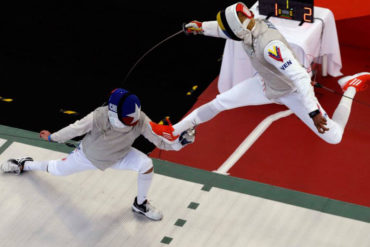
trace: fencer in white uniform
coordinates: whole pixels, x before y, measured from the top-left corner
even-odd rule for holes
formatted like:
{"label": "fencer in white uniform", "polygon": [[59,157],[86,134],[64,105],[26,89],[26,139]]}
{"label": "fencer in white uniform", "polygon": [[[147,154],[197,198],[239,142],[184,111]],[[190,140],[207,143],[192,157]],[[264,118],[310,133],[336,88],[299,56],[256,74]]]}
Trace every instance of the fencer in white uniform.
{"label": "fencer in white uniform", "polygon": [[[109,99],[108,106],[99,107],[88,115],[72,124],[52,134],[46,130],[40,131],[40,137],[46,140],[63,143],[75,137],[85,135],[80,144],[75,150],[64,159],[59,160],[39,161],[34,161],[29,157],[17,159],[10,159],[2,163],[0,168],[3,172],[19,174],[24,171],[43,171],[58,176],[64,176],[83,171],[100,169],[103,170],[110,168],[118,170],[133,170],[138,172],[137,195],[132,206],[133,211],[144,215],[153,220],[159,220],[163,217],[162,213],[149,203],[147,196],[152,180],[154,174],[152,161],[147,155],[136,149],[132,145],[137,137],[142,135],[151,142],[161,149],[170,150],[179,150],[185,145],[178,140],[171,143],[164,141],[162,137],[155,134],[151,131],[150,120],[147,116],[141,109],[141,105],[137,96],[124,89],[118,88],[112,92]],[[187,140],[186,144],[193,142],[194,140]]]}
{"label": "fencer in white uniform", "polygon": [[193,21],[185,26],[187,32],[197,34],[240,41],[252,64],[257,73],[251,78],[239,83],[227,91],[219,94],[211,101],[197,108],[177,124],[165,128],[152,126],[153,130],[158,134],[165,135],[162,133],[169,132],[165,136],[171,136],[170,140],[175,140],[179,134],[185,130],[208,121],[222,111],[245,106],[275,103],[285,105],[316,134],[325,141],[332,144],[336,144],[340,142],[351,111],[352,100],[357,92],[363,90],[370,77],[370,73],[365,72],[343,78],[338,81],[343,90],[344,94],[331,119],[327,114],[315,96],[310,76],[305,69],[297,60],[287,41],[271,23],[264,19],[255,19],[253,14],[244,3],[238,2],[217,13],[217,21],[209,21],[205,22]]}

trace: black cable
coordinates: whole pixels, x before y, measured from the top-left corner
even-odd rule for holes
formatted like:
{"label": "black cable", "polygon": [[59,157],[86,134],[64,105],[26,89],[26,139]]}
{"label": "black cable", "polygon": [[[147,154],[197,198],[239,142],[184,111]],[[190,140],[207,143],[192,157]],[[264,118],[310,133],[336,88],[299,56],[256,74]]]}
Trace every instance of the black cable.
{"label": "black cable", "polygon": [[366,102],[360,101],[351,97],[347,96],[342,93],[337,92],[336,90],[326,87],[321,84],[317,82],[313,85],[318,88],[322,88],[330,92],[339,96],[347,98],[352,100],[353,101],[366,106],[370,107],[370,104]]}

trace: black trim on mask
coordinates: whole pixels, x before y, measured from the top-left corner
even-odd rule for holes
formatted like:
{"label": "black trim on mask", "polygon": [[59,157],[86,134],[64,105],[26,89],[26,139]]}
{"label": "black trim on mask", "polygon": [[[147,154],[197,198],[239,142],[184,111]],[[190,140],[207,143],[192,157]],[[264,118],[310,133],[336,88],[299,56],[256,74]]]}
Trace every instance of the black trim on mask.
{"label": "black trim on mask", "polygon": [[239,41],[243,40],[241,39],[235,35],[231,28],[230,27],[227,21],[226,17],[225,10],[221,10],[220,13],[221,20],[223,25],[230,37],[231,38],[234,40]]}

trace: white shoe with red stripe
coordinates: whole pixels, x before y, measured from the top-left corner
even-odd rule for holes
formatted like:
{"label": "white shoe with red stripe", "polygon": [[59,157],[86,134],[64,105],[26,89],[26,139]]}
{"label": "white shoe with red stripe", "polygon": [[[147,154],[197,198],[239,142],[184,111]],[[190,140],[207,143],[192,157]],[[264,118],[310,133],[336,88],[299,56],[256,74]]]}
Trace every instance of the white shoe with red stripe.
{"label": "white shoe with red stripe", "polygon": [[368,72],[361,72],[363,73],[358,73],[354,75],[341,78],[338,82],[341,87],[343,91],[346,91],[348,87],[352,87],[356,88],[356,92],[362,91],[366,89],[367,87],[366,83],[369,81],[370,81],[370,73]]}

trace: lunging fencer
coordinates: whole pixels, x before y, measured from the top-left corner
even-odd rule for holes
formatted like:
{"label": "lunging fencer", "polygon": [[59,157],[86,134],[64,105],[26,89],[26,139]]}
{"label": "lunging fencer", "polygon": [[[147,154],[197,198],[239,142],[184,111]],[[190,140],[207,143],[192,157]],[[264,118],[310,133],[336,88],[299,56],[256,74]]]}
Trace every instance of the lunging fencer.
{"label": "lunging fencer", "polygon": [[170,140],[175,140],[183,131],[210,120],[222,111],[244,106],[276,103],[285,105],[316,134],[327,143],[334,144],[340,143],[351,111],[352,101],[356,93],[365,89],[366,82],[370,80],[370,73],[365,72],[341,78],[338,82],[343,90],[344,94],[331,119],[318,101],[315,95],[310,76],[302,65],[297,60],[287,41],[269,20],[254,18],[254,14],[244,3],[238,2],[217,13],[217,21],[207,21],[203,22],[193,21],[185,25],[186,32],[203,35],[240,41],[254,68],[257,72],[256,75],[237,84],[229,90],[219,94],[211,101],[194,110],[182,120],[173,126],[156,125],[152,127],[154,131]]}
{"label": "lunging fencer", "polygon": [[33,161],[32,157],[28,157],[17,159],[10,159],[2,163],[0,167],[3,172],[20,174],[24,171],[42,171],[58,176],[64,176],[83,171],[99,169],[103,171],[108,168],[119,170],[133,170],[138,172],[137,189],[137,197],[135,197],[132,207],[133,211],[144,215],[153,220],[162,220],[163,214],[148,202],[147,197],[154,173],[152,160],[147,155],[131,146],[137,138],[142,135],[151,142],[161,149],[168,150],[179,150],[185,145],[194,141],[194,135],[189,135],[184,132],[183,138],[180,138],[174,142],[169,143],[160,136],[153,133],[150,126],[151,121],[141,109],[140,99],[135,95],[124,89],[118,88],[113,91],[109,97],[108,106],[99,107],[83,118],[56,132],[51,134],[48,130],[43,130],[39,133],[41,138],[48,141],[63,143],[75,137],[85,135],[80,144],[75,150],[64,159],[60,160],[38,161]]}

